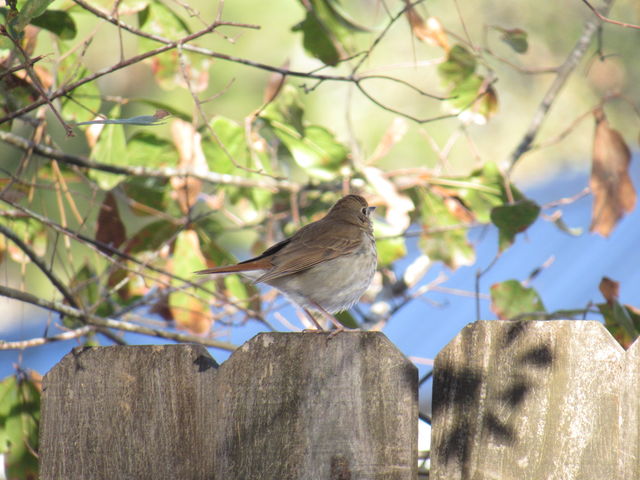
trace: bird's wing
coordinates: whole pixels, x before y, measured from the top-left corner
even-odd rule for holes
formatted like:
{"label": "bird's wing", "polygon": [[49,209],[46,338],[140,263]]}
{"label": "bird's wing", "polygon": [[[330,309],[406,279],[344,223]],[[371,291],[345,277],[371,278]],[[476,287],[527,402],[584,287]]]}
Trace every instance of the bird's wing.
{"label": "bird's wing", "polygon": [[270,248],[263,255],[272,255],[271,262],[273,267],[255,281],[266,282],[288,275],[303,271],[319,263],[352,253],[358,249],[362,241],[362,230],[355,225],[347,223],[333,223],[329,226],[320,221],[302,228],[292,237]]}

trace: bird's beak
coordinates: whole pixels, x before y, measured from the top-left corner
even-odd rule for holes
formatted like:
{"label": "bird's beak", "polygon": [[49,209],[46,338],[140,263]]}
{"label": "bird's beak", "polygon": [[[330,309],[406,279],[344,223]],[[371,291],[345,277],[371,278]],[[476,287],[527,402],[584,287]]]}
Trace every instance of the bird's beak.
{"label": "bird's beak", "polygon": [[376,209],[376,207],[375,206],[371,206],[369,207],[368,208],[368,216],[370,216]]}

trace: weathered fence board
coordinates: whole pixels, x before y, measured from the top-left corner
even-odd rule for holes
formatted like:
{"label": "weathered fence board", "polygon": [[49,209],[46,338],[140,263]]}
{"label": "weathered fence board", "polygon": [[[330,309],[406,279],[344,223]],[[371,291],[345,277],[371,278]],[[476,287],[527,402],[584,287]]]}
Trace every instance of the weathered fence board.
{"label": "weathered fence board", "polygon": [[74,350],[44,377],[40,456],[42,479],[194,478],[211,479],[333,479],[337,480],[414,479],[417,474],[417,373],[415,367],[379,332],[345,332],[332,337],[316,333],[262,333],[244,345],[219,368],[209,368],[214,364],[203,348],[184,345],[156,347],[104,347]]}
{"label": "weathered fence board", "polygon": [[215,364],[204,347],[192,345],[167,345],[163,346],[129,346],[76,348],[62,359],[44,378],[40,430],[40,478],[53,480],[92,479],[165,479],[210,478],[214,458],[209,454],[215,425],[209,412],[214,409],[214,382],[216,374]]}
{"label": "weathered fence board", "polygon": [[438,480],[473,479],[528,480],[581,479],[640,479],[638,409],[640,405],[638,342],[626,353],[600,323],[587,321],[515,322],[475,322],[468,326],[435,358],[431,478]]}

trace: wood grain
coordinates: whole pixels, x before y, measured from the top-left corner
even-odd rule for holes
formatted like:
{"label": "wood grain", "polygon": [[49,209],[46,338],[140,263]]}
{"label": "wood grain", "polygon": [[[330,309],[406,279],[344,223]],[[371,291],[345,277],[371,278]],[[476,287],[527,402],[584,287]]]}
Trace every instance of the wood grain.
{"label": "wood grain", "polygon": [[262,333],[245,344],[217,369],[203,347],[188,345],[129,347],[94,347],[74,350],[45,376],[42,403],[40,456],[42,479],[255,479],[408,480],[417,478],[417,370],[380,332],[343,332],[330,339],[326,333]]}
{"label": "wood grain", "polygon": [[626,353],[600,323],[588,321],[482,322],[470,324],[436,357],[433,396],[432,478],[438,480],[473,479],[528,480],[630,478],[640,478],[638,447],[638,364],[638,344]]}

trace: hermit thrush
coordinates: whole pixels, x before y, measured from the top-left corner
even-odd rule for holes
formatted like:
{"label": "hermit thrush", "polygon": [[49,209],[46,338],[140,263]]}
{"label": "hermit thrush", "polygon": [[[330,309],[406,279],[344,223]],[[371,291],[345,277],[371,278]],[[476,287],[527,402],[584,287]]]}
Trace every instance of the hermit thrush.
{"label": "hermit thrush", "polygon": [[375,207],[369,207],[365,199],[357,195],[347,195],[339,200],[322,219],[304,226],[292,236],[272,246],[259,256],[233,265],[213,268],[195,272],[201,274],[241,273],[258,282],[263,282],[276,288],[305,310],[317,327],[322,329],[308,310],[320,311],[328,317],[340,331],[344,329],[331,314],[351,308],[358,301],[369,285],[376,270],[377,257],[370,216]]}

